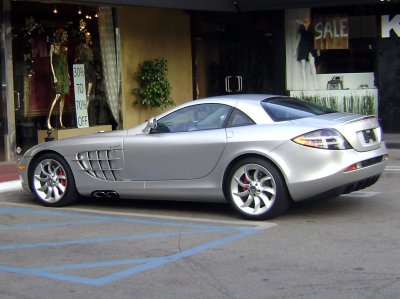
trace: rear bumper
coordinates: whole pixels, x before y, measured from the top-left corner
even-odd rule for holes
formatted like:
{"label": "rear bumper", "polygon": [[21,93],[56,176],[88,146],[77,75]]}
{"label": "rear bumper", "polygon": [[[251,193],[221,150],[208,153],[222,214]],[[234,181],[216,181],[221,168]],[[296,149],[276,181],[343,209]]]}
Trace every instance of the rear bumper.
{"label": "rear bumper", "polygon": [[[300,201],[328,194],[337,195],[351,192],[365,188],[375,183],[384,170],[387,163],[387,149],[383,142],[380,148],[365,152],[358,152],[354,150],[322,150],[304,147],[297,145],[293,143],[286,143],[284,147],[278,148],[277,151],[286,151],[289,153],[299,153],[296,155],[285,155],[286,159],[277,161],[277,165],[281,165],[281,170],[285,177],[289,193],[294,201]],[[356,162],[359,168],[354,170],[349,171],[348,168]]]}
{"label": "rear bumper", "polygon": [[300,182],[290,185],[289,191],[294,201],[299,201],[317,197],[333,197],[341,194],[348,193],[363,189],[375,184],[378,180],[386,165],[386,162],[383,158],[382,161],[373,165],[369,165],[357,170],[347,172],[341,171],[312,181]]}
{"label": "rear bumper", "polygon": [[[373,185],[374,184],[379,180],[380,176],[381,175],[377,175],[359,181],[350,183],[345,185],[339,186],[335,188],[313,196],[313,197],[308,198],[307,200],[319,199],[323,199],[335,197],[340,195],[349,193],[357,191],[368,187]],[[301,200],[296,200],[299,201]]]}

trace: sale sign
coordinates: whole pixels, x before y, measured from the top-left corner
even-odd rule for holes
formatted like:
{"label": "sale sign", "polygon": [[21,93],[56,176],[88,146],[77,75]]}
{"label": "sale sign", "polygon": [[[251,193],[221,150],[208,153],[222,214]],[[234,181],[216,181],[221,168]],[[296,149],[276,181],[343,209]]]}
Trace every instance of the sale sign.
{"label": "sale sign", "polygon": [[325,16],[316,16],[314,20],[314,26],[315,33],[314,40],[316,49],[324,50],[329,49],[349,49],[349,34],[348,17],[339,15],[327,15]]}
{"label": "sale sign", "polygon": [[74,89],[75,97],[76,119],[78,128],[84,128],[89,127],[88,111],[86,93],[85,75],[84,64],[74,64],[73,67]]}

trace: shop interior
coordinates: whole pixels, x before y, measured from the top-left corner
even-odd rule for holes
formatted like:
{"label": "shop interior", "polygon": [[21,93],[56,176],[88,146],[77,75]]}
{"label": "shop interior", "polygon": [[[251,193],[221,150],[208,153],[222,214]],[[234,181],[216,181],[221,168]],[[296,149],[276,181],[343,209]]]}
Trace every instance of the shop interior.
{"label": "shop interior", "polygon": [[[57,3],[53,4],[30,2],[12,2],[11,11],[13,62],[16,135],[16,147],[25,150],[38,142],[37,131],[51,128],[56,129],[63,128],[76,127],[75,110],[72,67],[74,63],[84,63],[77,58],[82,56],[82,48],[86,51],[84,55],[91,58],[88,65],[93,73],[90,86],[86,85],[88,113],[90,126],[115,123],[105,98],[99,41],[98,20],[98,11],[96,6],[86,6]],[[67,57],[67,70],[69,78],[64,79],[67,88],[62,93],[63,98],[56,99],[56,91],[52,73],[56,67],[50,56],[53,45],[58,45],[57,34],[60,30],[64,32],[65,39],[63,43]],[[55,109],[49,113],[50,107]]]}

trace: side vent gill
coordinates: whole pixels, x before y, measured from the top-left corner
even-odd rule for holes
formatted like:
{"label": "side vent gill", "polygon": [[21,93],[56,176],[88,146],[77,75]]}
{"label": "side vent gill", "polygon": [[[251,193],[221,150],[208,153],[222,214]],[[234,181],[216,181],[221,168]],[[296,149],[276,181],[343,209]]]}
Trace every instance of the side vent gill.
{"label": "side vent gill", "polygon": [[121,172],[123,169],[121,163],[121,159],[115,155],[115,151],[111,150],[102,150],[100,151],[91,151],[81,152],[77,154],[76,160],[79,164],[83,171],[84,171],[89,175],[93,177],[101,180],[114,181],[120,181],[118,172]]}

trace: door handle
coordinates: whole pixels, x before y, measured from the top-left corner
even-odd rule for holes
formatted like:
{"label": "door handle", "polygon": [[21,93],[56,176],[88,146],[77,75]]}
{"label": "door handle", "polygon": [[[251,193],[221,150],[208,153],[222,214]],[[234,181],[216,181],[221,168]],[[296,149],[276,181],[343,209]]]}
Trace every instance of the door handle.
{"label": "door handle", "polygon": [[16,91],[14,91],[14,92],[16,96],[16,104],[14,110],[15,108],[15,111],[19,110],[21,108],[20,93]]}
{"label": "door handle", "polygon": [[226,137],[229,138],[233,138],[234,133],[232,132],[234,131],[226,131]]}
{"label": "door handle", "polygon": [[232,92],[232,90],[230,88],[230,80],[232,76],[228,76],[226,77],[225,78],[225,91],[228,92]]}
{"label": "door handle", "polygon": [[238,83],[237,87],[238,85],[236,92],[241,92],[243,89],[243,80],[242,76],[236,76],[236,78]]}

